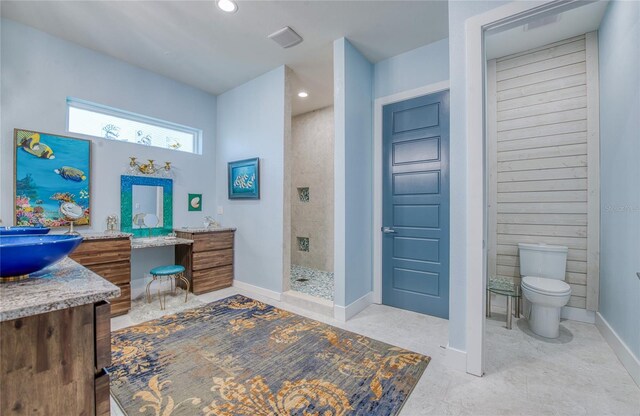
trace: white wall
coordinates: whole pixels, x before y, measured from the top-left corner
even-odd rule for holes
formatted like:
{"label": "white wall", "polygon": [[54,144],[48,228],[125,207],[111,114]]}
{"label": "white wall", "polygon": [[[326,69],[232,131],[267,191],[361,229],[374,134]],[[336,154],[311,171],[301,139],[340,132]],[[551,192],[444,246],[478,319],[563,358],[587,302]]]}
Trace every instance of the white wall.
{"label": "white wall", "polygon": [[374,97],[378,98],[417,88],[449,79],[449,40],[446,38],[395,56],[379,62],[374,65]]}
{"label": "white wall", "polygon": [[450,186],[451,190],[450,213],[450,258],[452,259],[450,269],[449,347],[466,352],[466,296],[467,220],[466,203],[467,185],[466,181],[467,169],[467,133],[465,128],[466,118],[466,72],[465,21],[469,18],[507,3],[504,1],[449,1],[450,93]]}
{"label": "white wall", "polygon": [[[219,221],[228,226],[237,227],[235,246],[235,279],[239,281],[281,293],[283,284],[284,174],[285,98],[285,67],[282,66],[218,96],[216,155],[216,171],[217,205],[223,208],[224,214],[218,216]],[[260,200],[229,200],[227,192],[227,162],[254,157],[260,157]]]}
{"label": "white wall", "polygon": [[[66,132],[66,97],[71,96],[201,129],[203,130],[203,155],[198,155],[97,138],[92,138],[91,226],[87,229],[102,231],[106,228],[106,216],[112,214],[120,215],[120,175],[125,172],[129,156],[173,162],[176,175],[174,182],[174,227],[201,225],[205,214],[214,214],[215,186],[214,154],[216,97],[197,89],[68,42],[7,19],[1,19],[1,103],[2,111],[0,173],[0,212],[4,224],[13,224],[13,128],[20,128],[71,136],[80,136]],[[187,193],[203,193],[203,212],[187,212]],[[141,271],[147,270],[150,264],[142,262],[138,264]],[[139,273],[134,264],[133,274]],[[145,255],[136,256],[144,259]]]}
{"label": "white wall", "polygon": [[372,163],[373,155],[373,141],[372,137],[373,119],[373,65],[347,40],[343,38],[334,42],[335,154],[335,218],[334,271],[336,290],[334,303],[339,306],[347,306],[372,291],[372,236],[373,204],[372,193],[373,171]]}
{"label": "white wall", "polygon": [[640,360],[640,280],[636,275],[640,268],[640,187],[640,41],[640,2],[612,1],[608,7],[599,30],[600,87],[601,193],[600,313],[635,356],[636,362]]}

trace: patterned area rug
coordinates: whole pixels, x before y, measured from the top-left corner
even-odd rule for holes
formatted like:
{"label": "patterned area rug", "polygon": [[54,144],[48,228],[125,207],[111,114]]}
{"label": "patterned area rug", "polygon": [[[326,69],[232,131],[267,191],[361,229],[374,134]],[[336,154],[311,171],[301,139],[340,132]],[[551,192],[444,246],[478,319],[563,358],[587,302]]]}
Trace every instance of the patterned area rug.
{"label": "patterned area rug", "polygon": [[309,415],[335,416],[342,415],[396,415],[429,363],[430,358],[288,312],[240,295],[236,295],[207,305],[120,330],[112,334],[111,392],[128,415],[163,415],[252,416]]}

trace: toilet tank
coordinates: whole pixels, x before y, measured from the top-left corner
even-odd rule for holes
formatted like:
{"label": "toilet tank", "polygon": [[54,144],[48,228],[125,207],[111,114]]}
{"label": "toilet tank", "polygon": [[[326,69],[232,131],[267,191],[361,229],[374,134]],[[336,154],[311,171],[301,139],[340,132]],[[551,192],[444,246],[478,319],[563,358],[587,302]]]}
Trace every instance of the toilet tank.
{"label": "toilet tank", "polygon": [[563,280],[565,279],[566,265],[568,247],[542,244],[531,244],[519,243],[520,269],[520,274],[522,277],[527,276],[532,276]]}

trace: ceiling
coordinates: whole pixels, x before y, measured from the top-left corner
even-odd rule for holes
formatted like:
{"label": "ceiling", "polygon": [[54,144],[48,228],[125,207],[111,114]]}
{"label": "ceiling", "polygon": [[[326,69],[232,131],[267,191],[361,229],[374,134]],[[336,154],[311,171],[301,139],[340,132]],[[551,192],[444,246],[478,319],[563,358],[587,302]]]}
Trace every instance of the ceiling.
{"label": "ceiling", "polygon": [[[51,34],[217,95],[286,63],[295,73],[294,88],[309,91],[308,99],[293,98],[294,115],[333,104],[332,41],[345,36],[373,63],[448,36],[448,4],[443,1],[238,1],[239,9],[235,14],[226,14],[216,8],[214,1],[1,1],[1,15]],[[285,26],[290,26],[304,38],[304,43],[284,50],[266,36]]]}
{"label": "ceiling", "polygon": [[[541,21],[529,20],[523,24],[504,31],[487,35],[485,44],[486,58],[493,59],[532,49],[593,31],[598,29],[608,3],[607,1],[587,2],[576,2],[581,6],[556,14],[557,18],[550,19],[551,23],[545,24]],[[536,28],[526,30],[526,23],[539,24]]]}

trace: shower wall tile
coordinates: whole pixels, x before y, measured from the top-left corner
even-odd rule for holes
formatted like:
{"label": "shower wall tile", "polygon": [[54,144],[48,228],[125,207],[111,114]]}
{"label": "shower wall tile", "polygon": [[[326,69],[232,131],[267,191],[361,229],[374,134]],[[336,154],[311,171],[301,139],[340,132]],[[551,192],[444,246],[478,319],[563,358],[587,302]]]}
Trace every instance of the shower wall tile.
{"label": "shower wall tile", "polygon": [[[291,260],[292,264],[330,272],[333,272],[333,247],[334,241],[333,230],[334,188],[333,157],[334,135],[334,121],[333,106],[292,117],[291,180],[291,248]],[[308,237],[310,241],[310,252],[302,252],[298,250],[297,237]],[[309,188],[309,201],[303,202],[298,196],[298,188]]]}

